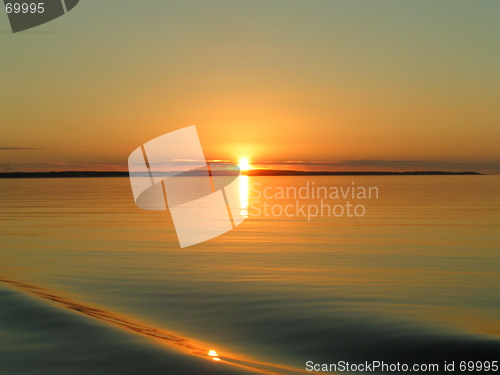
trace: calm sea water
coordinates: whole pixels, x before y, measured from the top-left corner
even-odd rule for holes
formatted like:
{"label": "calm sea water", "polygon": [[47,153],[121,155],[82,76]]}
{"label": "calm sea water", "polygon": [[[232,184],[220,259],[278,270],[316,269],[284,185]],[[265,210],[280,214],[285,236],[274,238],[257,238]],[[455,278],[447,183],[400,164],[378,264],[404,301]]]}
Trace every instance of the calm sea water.
{"label": "calm sea water", "polygon": [[[181,250],[169,213],[136,208],[127,178],[37,179],[0,180],[0,368],[0,374],[243,374],[265,369],[273,373],[306,373],[306,361],[321,363],[379,361],[390,363],[440,363],[462,360],[497,360],[500,349],[500,176],[409,176],[309,177],[245,177],[240,187],[241,210],[250,216],[236,229],[210,241]],[[343,188],[378,187],[378,199],[320,197],[304,196],[306,186]],[[346,206],[347,202],[364,207],[364,215],[326,215],[307,218],[302,214],[301,205],[321,208],[321,204]],[[280,198],[280,188],[290,193],[302,189],[302,198]],[[209,350],[217,351],[219,362],[207,355]]]}

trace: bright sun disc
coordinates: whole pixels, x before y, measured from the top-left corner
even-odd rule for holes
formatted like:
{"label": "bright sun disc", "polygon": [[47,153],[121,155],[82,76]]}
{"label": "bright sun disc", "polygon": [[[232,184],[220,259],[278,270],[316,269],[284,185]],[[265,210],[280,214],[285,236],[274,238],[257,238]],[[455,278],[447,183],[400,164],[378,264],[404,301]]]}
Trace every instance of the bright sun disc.
{"label": "bright sun disc", "polygon": [[240,170],[245,171],[250,169],[251,167],[249,160],[246,158],[241,158],[240,157],[238,167],[239,165]]}

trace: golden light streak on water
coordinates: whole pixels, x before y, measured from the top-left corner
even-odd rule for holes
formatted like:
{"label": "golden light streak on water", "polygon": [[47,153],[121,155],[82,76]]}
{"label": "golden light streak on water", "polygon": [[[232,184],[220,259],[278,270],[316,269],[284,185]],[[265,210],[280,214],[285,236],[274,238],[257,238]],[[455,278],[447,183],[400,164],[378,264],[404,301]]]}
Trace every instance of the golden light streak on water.
{"label": "golden light streak on water", "polygon": [[241,209],[240,214],[246,217],[248,217],[248,213],[249,191],[249,177],[247,176],[240,176],[239,179],[239,189],[240,211]]}

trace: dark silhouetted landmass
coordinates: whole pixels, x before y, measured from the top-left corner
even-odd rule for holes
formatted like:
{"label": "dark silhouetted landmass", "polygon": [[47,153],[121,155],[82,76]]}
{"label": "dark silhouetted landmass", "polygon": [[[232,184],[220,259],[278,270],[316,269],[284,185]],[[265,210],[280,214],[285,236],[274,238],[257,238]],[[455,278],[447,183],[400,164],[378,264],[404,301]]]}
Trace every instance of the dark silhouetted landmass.
{"label": "dark silhouetted landmass", "polygon": [[388,175],[386,176],[397,175],[482,175],[481,173],[472,171],[460,172],[434,171],[405,171],[401,172],[387,171],[314,171],[302,171],[280,170],[251,170],[243,172],[245,175],[252,176],[381,176]]}
{"label": "dark silhouetted landmass", "polygon": [[[405,171],[401,172],[385,171],[340,171],[336,172],[328,171],[305,171],[283,170],[251,170],[242,172],[244,175],[251,176],[400,176],[445,175],[483,175],[480,173],[471,171],[463,172],[431,171]],[[129,177],[129,172],[107,171],[63,171],[59,172],[0,172],[0,178],[90,178],[117,177]]]}
{"label": "dark silhouetted landmass", "polygon": [[54,171],[50,172],[4,172],[0,173],[0,178],[76,178],[109,177],[129,177],[129,173],[127,172],[100,171],[65,171],[57,172]]}

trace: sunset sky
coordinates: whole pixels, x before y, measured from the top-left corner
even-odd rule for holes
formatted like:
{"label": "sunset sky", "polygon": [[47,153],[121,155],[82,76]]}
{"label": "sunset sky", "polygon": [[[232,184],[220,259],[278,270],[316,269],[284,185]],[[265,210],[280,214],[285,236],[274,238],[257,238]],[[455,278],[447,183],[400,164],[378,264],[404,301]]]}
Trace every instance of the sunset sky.
{"label": "sunset sky", "polygon": [[307,0],[187,0],[169,1],[83,0],[72,12],[50,23],[25,32],[12,35],[5,12],[0,13],[1,116],[0,171],[70,169],[125,169],[128,155],[144,142],[182,127],[197,125],[206,158],[235,160],[245,157],[252,161],[331,161],[346,169],[368,168],[380,170],[425,168],[500,173],[500,0],[427,0],[409,1]]}

